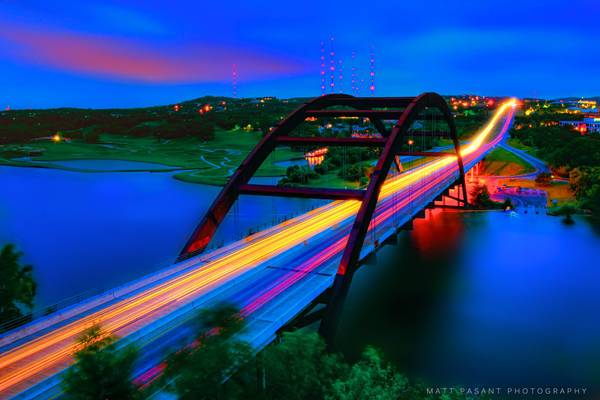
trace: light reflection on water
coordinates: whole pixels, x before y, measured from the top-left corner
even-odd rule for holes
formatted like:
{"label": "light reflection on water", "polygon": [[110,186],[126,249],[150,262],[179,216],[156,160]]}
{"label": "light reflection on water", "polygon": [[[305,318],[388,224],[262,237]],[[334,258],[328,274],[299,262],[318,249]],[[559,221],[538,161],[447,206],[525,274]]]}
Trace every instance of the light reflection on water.
{"label": "light reflection on water", "polygon": [[565,225],[559,218],[530,214],[511,217],[505,212],[473,212],[463,213],[435,210],[427,220],[416,220],[414,231],[401,233],[398,247],[386,247],[379,255],[379,265],[363,267],[356,275],[346,305],[336,345],[351,357],[357,357],[364,345],[373,344],[382,348],[391,360],[411,376],[438,385],[489,385],[505,387],[509,385],[574,385],[595,386],[600,376],[600,320],[597,316],[600,305],[600,265],[597,261],[600,238],[599,231],[584,218],[576,218],[576,225]]}

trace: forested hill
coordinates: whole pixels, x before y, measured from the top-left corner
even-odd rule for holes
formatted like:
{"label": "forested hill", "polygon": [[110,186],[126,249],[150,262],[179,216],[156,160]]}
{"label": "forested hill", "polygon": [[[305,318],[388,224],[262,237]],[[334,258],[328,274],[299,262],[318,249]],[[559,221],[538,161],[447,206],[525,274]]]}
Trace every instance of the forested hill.
{"label": "forested hill", "polygon": [[227,130],[238,126],[242,127],[250,125],[252,129],[266,131],[279,120],[287,115],[307,99],[288,99],[282,100],[274,98],[240,99],[208,96],[175,104],[142,108],[118,109],[93,109],[63,108],[40,110],[17,110],[0,112],[0,143],[22,143],[37,138],[47,137],[57,133],[69,137],[88,137],[91,141],[101,133],[137,136],[155,136],[159,138],[171,138],[187,136],[196,136],[208,141],[213,137],[215,127]]}

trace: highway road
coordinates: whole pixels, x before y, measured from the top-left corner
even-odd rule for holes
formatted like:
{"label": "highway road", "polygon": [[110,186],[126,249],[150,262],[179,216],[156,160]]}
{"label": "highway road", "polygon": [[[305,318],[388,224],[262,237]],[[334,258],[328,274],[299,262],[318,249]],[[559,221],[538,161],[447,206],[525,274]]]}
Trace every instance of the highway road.
{"label": "highway road", "polygon": [[[354,216],[361,204],[357,201],[335,201],[295,218],[204,255],[179,263],[157,275],[149,276],[121,289],[119,296],[101,296],[65,311],[63,319],[52,316],[32,323],[0,337],[0,397],[49,398],[59,393],[60,374],[72,363],[72,355],[77,348],[76,339],[85,329],[98,322],[106,332],[122,337],[122,346],[133,341],[145,351],[136,372],[142,384],[161,371],[158,367],[166,352],[183,345],[192,335],[188,325],[194,309],[218,301],[229,301],[239,305],[250,322],[248,335],[256,347],[264,346],[274,333],[274,329],[293,317],[300,307],[331,284]],[[373,246],[378,234],[398,222],[398,215],[412,216],[422,206],[419,201],[430,202],[458,176],[455,156],[446,156],[427,163],[405,173],[390,177],[382,189],[368,245]],[[489,122],[462,150],[466,165],[472,165],[502,140],[512,120],[515,101],[508,101],[500,107]],[[281,298],[296,292],[295,303],[283,304]]]}
{"label": "highway road", "polygon": [[506,139],[500,142],[499,147],[500,147],[516,155],[526,161],[535,168],[535,171],[530,173],[516,176],[512,176],[515,178],[524,178],[522,179],[535,178],[539,173],[544,172],[549,173],[551,172],[549,168],[546,163],[539,159],[522,150],[513,147],[508,144]]}

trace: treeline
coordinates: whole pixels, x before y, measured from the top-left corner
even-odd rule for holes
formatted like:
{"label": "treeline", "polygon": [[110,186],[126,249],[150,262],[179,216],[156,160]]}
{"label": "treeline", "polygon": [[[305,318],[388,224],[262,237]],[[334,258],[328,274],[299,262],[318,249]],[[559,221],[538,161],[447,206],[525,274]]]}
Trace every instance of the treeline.
{"label": "treeline", "polygon": [[[228,130],[238,127],[246,127],[266,133],[274,125],[286,116],[301,103],[301,99],[293,100],[270,99],[262,102],[257,99],[236,99],[216,97],[204,97],[172,106],[167,106],[127,109],[84,109],[68,108],[41,110],[17,110],[0,112],[0,144],[15,143],[22,143],[38,138],[46,137],[59,133],[69,136],[76,137],[90,131],[120,135],[143,136],[155,136],[159,138],[172,138],[188,136],[197,136],[207,141],[214,137],[214,130],[218,128]],[[201,110],[207,105],[208,111]]]}
{"label": "treeline", "polygon": [[303,400],[308,399],[348,400],[377,399],[388,400],[407,399],[457,399],[466,397],[456,394],[437,395],[428,393],[423,385],[412,383],[384,359],[382,352],[370,347],[365,349],[360,360],[354,363],[347,362],[341,355],[328,352],[324,342],[317,333],[306,331],[285,332],[277,342],[255,355],[250,344],[238,338],[245,328],[245,322],[235,308],[227,305],[201,312],[197,321],[197,336],[193,344],[166,357],[161,376],[149,381],[132,381],[139,352],[131,345],[119,350],[115,343],[115,338],[105,334],[97,325],[84,333],[80,339],[81,350],[75,354],[76,363],[64,376],[62,385],[67,399],[142,399],[159,392],[171,392],[181,399]]}
{"label": "treeline", "polygon": [[600,135],[595,134],[583,135],[568,127],[553,126],[547,127],[538,127],[515,129],[511,130],[511,136],[518,139],[522,143],[528,146],[535,147],[544,160],[549,163],[552,168],[558,171],[563,168],[567,170],[582,166],[600,166]]}
{"label": "treeline", "polygon": [[78,110],[72,111],[54,110],[56,111],[28,112],[21,111],[0,113],[0,144],[17,143],[24,143],[37,138],[49,137],[57,133],[73,138],[79,138],[91,143],[97,141],[99,134],[104,133],[142,137],[143,136],[153,136],[159,138],[172,138],[188,136],[196,136],[208,141],[214,137],[215,122],[200,115],[172,115],[168,113],[159,114],[143,111],[129,111],[124,114],[112,114],[106,111],[94,110],[88,111]]}
{"label": "treeline", "polygon": [[481,109],[467,115],[461,114],[456,115],[454,119],[457,131],[457,135],[461,138],[467,138],[473,135],[481,129],[488,120],[490,116],[489,111]]}

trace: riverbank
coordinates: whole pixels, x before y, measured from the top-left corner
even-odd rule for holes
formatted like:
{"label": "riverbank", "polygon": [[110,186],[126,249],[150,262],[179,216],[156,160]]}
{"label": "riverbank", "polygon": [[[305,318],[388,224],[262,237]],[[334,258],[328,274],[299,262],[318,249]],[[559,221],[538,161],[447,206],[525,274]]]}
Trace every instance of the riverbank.
{"label": "riverbank", "polygon": [[[215,139],[207,142],[197,138],[189,137],[165,140],[158,140],[152,137],[136,137],[106,134],[101,134],[98,143],[86,143],[83,139],[57,140],[52,139],[32,141],[25,144],[0,145],[0,165],[24,167],[49,168],[81,172],[98,172],[98,170],[87,168],[79,168],[63,165],[60,161],[87,160],[117,160],[157,164],[164,166],[160,171],[182,171],[174,175],[176,179],[187,182],[220,185],[225,184],[228,178],[262,137],[261,132],[249,132],[239,129],[229,131],[216,130]],[[280,176],[285,174],[285,168],[275,163],[303,156],[302,153],[286,148],[278,148],[258,170],[256,176]],[[156,172],[156,168],[134,170]],[[130,172],[126,169],[121,171],[114,170],[110,172]]]}
{"label": "riverbank", "polygon": [[545,163],[532,155],[532,149],[523,145],[516,139],[510,139],[506,143],[492,151],[486,158],[484,162],[484,174],[490,186],[495,186],[497,190],[491,190],[492,196],[499,193],[506,194],[506,189],[513,188],[527,197],[536,192],[546,192],[545,202],[547,207],[571,204],[577,202],[568,181],[555,179],[548,184],[539,183],[535,181],[537,174],[549,170]]}

